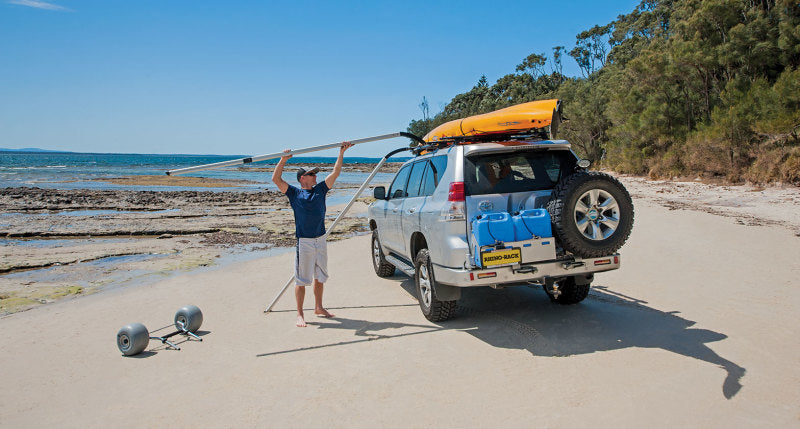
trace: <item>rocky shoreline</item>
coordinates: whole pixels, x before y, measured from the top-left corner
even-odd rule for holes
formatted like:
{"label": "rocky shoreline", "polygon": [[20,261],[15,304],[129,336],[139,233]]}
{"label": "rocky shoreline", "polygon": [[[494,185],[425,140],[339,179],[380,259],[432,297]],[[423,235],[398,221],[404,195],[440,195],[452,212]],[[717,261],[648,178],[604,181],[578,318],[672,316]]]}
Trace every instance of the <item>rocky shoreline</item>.
{"label": "rocky shoreline", "polygon": [[[294,246],[293,215],[286,198],[280,192],[267,190],[255,192],[92,190],[88,189],[66,190],[17,187],[0,189],[0,314],[11,313],[63,298],[95,292],[110,285],[123,286],[142,276],[168,274],[217,264],[224,260],[253,257],[260,252]],[[365,209],[367,199],[357,203],[331,234],[330,240],[338,240],[369,231],[365,218],[357,216]],[[329,224],[343,207],[328,207]]]}

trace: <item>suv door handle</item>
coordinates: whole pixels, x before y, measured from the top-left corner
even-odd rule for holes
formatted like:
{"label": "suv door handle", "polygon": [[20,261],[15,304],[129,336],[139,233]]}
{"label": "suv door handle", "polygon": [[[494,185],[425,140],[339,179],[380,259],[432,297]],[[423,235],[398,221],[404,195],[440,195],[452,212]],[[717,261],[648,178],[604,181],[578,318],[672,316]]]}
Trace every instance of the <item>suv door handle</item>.
{"label": "suv door handle", "polygon": [[410,208],[409,210],[408,208],[408,213],[414,214],[412,213],[416,212],[417,208]]}

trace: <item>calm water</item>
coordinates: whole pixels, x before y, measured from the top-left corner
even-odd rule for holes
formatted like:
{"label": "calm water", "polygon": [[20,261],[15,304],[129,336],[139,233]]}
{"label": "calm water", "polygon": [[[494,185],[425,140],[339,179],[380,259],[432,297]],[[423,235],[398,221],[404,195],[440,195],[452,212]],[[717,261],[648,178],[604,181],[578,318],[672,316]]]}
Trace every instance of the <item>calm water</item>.
{"label": "calm water", "polygon": [[[233,188],[193,188],[166,186],[127,186],[95,181],[97,179],[136,175],[163,175],[169,170],[242,158],[243,155],[220,156],[216,155],[101,154],[76,153],[0,152],[0,188],[21,186],[62,189],[117,189],[140,190],[184,190],[189,189],[219,191],[256,191],[276,188],[271,182],[271,172],[255,172],[250,167],[262,167],[277,163],[278,159],[245,165],[240,169],[235,167],[185,174],[189,176],[252,181],[257,183],[241,185]],[[330,169],[335,161],[335,157],[293,157],[288,164],[330,164]],[[370,173],[345,172],[340,175],[337,184],[361,184]],[[381,158],[345,157],[345,163],[377,163]],[[378,173],[371,183],[376,184],[388,183],[392,177],[393,173]],[[283,179],[296,186],[296,178],[293,172],[286,172]],[[398,157],[390,160],[397,161],[409,159]],[[327,169],[323,168],[321,178],[325,177]]]}

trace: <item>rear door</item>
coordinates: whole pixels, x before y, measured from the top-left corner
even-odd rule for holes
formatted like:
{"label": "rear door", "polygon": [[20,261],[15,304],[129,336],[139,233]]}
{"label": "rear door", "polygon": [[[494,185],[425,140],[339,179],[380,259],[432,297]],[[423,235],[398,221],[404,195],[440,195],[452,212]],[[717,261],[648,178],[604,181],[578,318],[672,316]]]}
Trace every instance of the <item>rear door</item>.
{"label": "rear door", "polygon": [[401,213],[402,207],[406,197],[406,187],[411,170],[412,164],[406,164],[398,173],[389,188],[388,193],[388,199],[386,203],[386,213],[384,226],[380,232],[380,239],[383,245],[393,251],[402,255],[404,251],[402,238]]}
{"label": "rear door", "polygon": [[507,212],[512,213],[525,209],[542,207],[564,172],[570,170],[571,153],[567,151],[543,150],[522,150],[520,151],[478,154],[465,158],[465,171],[464,176],[467,198],[467,216],[469,221],[481,213],[496,212]]}
{"label": "rear door", "polygon": [[484,152],[465,157],[464,170],[468,236],[471,232],[471,221],[481,214],[497,212],[506,212],[512,214],[526,209],[543,208],[549,199],[553,189],[563,175],[574,170],[574,156],[567,150],[527,149],[515,151]]}
{"label": "rear door", "polygon": [[401,225],[404,254],[413,260],[416,255],[412,255],[410,251],[410,245],[411,235],[415,232],[420,230],[420,210],[426,197],[420,192],[423,179],[426,168],[429,163],[427,159],[413,163],[406,189],[406,197],[402,205]]}
{"label": "rear door", "polygon": [[447,155],[430,157],[425,169],[419,194],[425,198],[420,209],[419,224],[428,246],[432,260],[436,263],[440,263],[445,259],[440,256],[447,253],[452,253],[448,247],[449,243],[448,238],[453,235],[449,223],[441,221],[441,211],[444,205],[448,203],[444,198],[435,199],[433,195],[446,169],[447,163]]}

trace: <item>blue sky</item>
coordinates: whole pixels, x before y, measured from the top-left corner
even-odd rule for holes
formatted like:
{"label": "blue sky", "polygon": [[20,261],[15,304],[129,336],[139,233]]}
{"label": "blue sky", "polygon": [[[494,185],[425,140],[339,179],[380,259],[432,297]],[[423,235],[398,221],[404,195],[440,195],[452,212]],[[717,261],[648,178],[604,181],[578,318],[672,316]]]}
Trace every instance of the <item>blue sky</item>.
{"label": "blue sky", "polygon": [[[471,88],[483,74],[492,83],[515,68],[530,53],[547,53],[560,44],[571,50],[577,33],[632,11],[639,1],[506,1],[500,2],[413,0],[391,2],[371,1],[238,1],[0,0],[0,148],[34,147],[85,152],[234,154],[257,155],[406,130],[409,120],[422,117],[418,105],[425,95],[434,114],[455,95]],[[347,153],[354,156],[378,156],[407,142],[400,139],[357,146]],[[569,56],[564,60],[565,74],[579,75],[578,67]],[[335,151],[319,152],[319,156],[334,155]]]}

